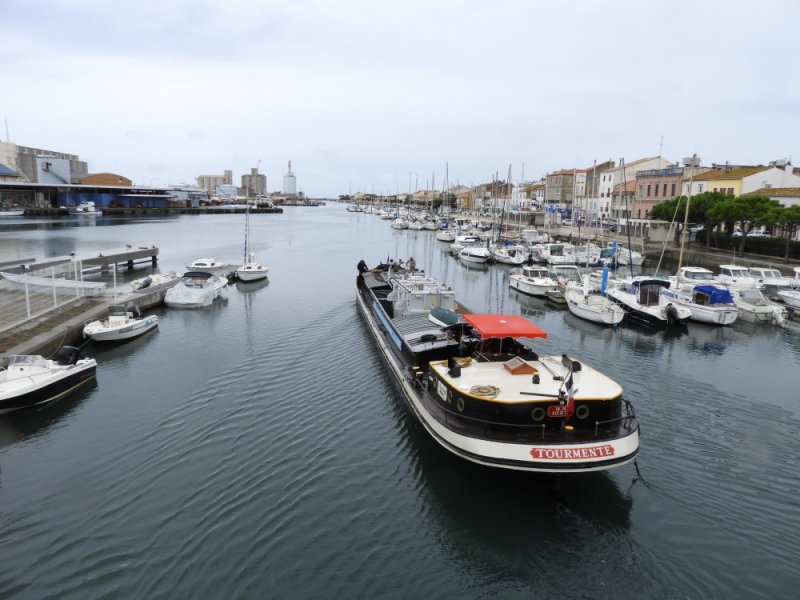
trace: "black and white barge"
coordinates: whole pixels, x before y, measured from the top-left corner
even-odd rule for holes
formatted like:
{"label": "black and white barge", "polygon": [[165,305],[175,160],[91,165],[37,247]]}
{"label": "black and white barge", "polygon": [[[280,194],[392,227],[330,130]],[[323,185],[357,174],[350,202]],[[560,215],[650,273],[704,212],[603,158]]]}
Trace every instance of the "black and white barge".
{"label": "black and white barge", "polygon": [[545,338],[547,334],[522,317],[511,315],[486,315],[464,314],[458,323],[443,328],[428,319],[428,313],[435,308],[457,309],[454,291],[425,274],[401,272],[386,264],[370,270],[362,260],[358,265],[357,304],[411,410],[432,437],[446,449],[463,458],[487,466],[525,471],[558,473],[600,471],[633,461],[639,449],[639,425],[632,407],[622,396],[622,386],[598,371],[566,355],[540,356],[519,340],[523,338]]}

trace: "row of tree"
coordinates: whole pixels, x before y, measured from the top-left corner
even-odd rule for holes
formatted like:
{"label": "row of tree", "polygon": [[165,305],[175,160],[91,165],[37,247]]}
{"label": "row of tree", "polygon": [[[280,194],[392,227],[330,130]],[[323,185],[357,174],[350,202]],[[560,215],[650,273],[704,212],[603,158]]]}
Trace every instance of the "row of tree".
{"label": "row of tree", "polygon": [[783,206],[777,201],[764,196],[732,196],[719,192],[706,192],[693,196],[689,200],[684,196],[664,201],[654,206],[651,212],[652,218],[680,223],[684,223],[687,199],[689,203],[688,222],[704,226],[706,246],[710,248],[712,233],[715,229],[731,237],[737,226],[741,232],[739,254],[744,253],[748,233],[759,227],[775,229],[775,233],[786,238],[784,259],[788,258],[791,240],[800,228],[800,206]]}

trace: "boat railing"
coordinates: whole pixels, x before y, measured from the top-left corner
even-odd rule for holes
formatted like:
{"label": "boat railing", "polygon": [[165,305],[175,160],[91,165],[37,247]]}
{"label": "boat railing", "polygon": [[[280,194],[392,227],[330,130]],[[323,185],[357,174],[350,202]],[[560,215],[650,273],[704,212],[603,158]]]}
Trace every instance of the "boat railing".
{"label": "boat railing", "polygon": [[[548,428],[552,433],[559,430],[546,423],[535,423],[527,424],[496,421],[490,421],[458,412],[436,403],[436,408],[444,414],[445,424],[450,427],[457,426],[464,427],[465,423],[467,428],[480,429],[484,437],[493,437],[488,434],[488,430],[507,429],[506,433],[515,436],[523,436],[527,439],[531,439],[532,434],[541,435],[541,439],[545,439]],[[601,428],[618,423],[627,430],[630,430],[632,423],[636,423],[636,417],[631,404],[623,399],[625,406],[625,414],[615,418],[593,422],[594,428],[577,428],[573,430],[561,430],[564,434],[573,437],[582,437],[586,436],[590,439],[608,439],[608,432],[601,432]],[[425,378],[420,378],[416,380],[420,387],[424,387]]]}

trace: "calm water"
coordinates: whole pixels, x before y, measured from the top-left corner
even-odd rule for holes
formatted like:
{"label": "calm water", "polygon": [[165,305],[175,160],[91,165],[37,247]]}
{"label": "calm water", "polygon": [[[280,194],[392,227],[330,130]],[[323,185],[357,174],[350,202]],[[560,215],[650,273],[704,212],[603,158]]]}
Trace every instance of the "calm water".
{"label": "calm water", "polygon": [[[160,330],[118,347],[87,346],[99,363],[96,385],[47,408],[0,417],[0,598],[356,598],[549,598],[722,598],[791,597],[800,583],[797,563],[800,534],[800,395],[797,390],[800,343],[799,330],[741,325],[720,329],[693,324],[684,336],[600,328],[549,305],[508,291],[508,267],[467,268],[448,257],[431,232],[397,232],[376,217],[333,206],[287,209],[283,214],[250,216],[257,257],[270,265],[269,284],[229,288],[227,301],[197,312],[159,309]],[[543,353],[569,352],[620,380],[643,425],[639,462],[607,473],[557,478],[487,470],[451,456],[432,441],[406,410],[354,305],[356,264],[363,257],[370,266],[387,257],[408,258],[450,284],[471,309],[523,313],[551,334],[534,345]],[[238,262],[242,255],[243,215],[185,216],[165,220],[29,221],[0,228],[0,259],[98,251],[126,243],[159,245],[162,270],[177,269],[199,256]],[[128,280],[149,272],[139,268]]]}

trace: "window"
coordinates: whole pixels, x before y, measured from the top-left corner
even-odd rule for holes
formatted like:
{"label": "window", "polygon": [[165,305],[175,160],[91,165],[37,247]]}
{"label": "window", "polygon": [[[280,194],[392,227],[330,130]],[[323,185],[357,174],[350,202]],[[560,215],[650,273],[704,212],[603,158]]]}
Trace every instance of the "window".
{"label": "window", "polygon": [[647,197],[650,197],[651,195],[651,184],[648,184],[647,187]]}
{"label": "window", "polygon": [[673,196],[674,197],[676,193],[676,183],[672,183],[671,186],[671,196]]}
{"label": "window", "polygon": [[704,185],[703,183],[699,183],[698,186],[698,193],[702,193],[704,190]]}
{"label": "window", "polygon": [[666,196],[667,194],[667,185],[665,182],[663,185],[662,196]]}
{"label": "window", "polygon": [[727,194],[731,196],[735,195],[734,194],[734,188],[730,187],[732,188],[727,188]]}
{"label": "window", "polygon": [[639,196],[642,197],[644,196],[644,184],[640,184],[639,187]]}
{"label": "window", "polygon": [[658,189],[659,187],[657,183],[654,186],[654,194],[653,192],[654,197],[658,197]]}

